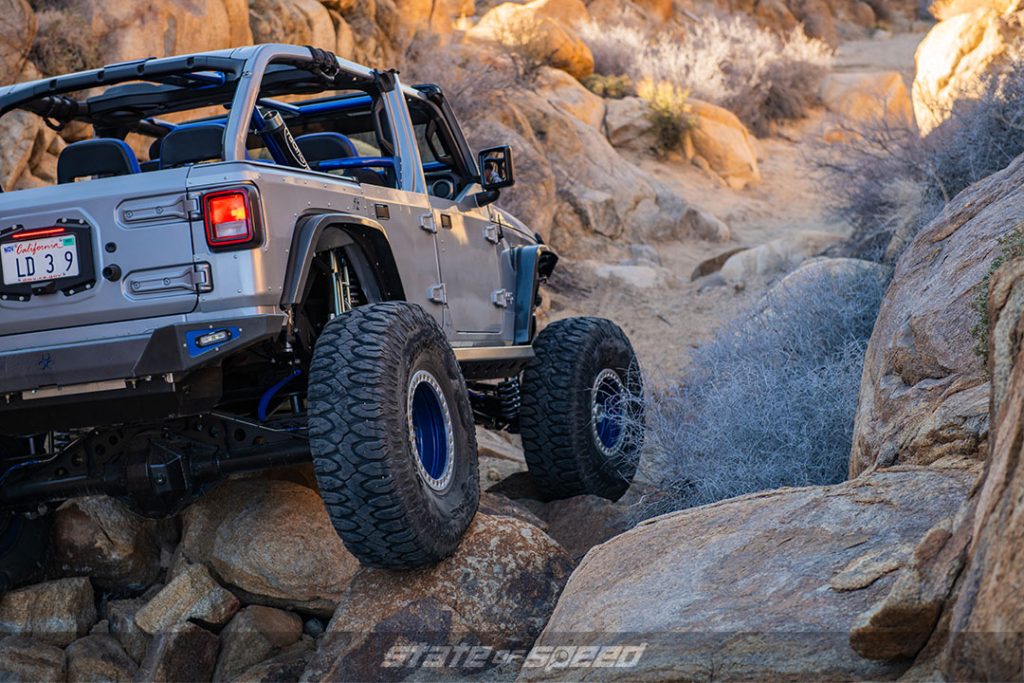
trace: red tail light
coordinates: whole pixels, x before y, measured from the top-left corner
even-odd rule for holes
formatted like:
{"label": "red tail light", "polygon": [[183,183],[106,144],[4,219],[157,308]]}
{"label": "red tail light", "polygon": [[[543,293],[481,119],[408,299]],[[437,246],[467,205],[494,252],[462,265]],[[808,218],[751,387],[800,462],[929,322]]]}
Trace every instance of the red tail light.
{"label": "red tail light", "polygon": [[45,228],[18,232],[10,237],[13,240],[21,240],[47,237],[59,235],[65,233],[65,228],[61,227],[51,227]]}
{"label": "red tail light", "polygon": [[203,215],[207,242],[212,247],[236,246],[254,244],[257,240],[256,219],[250,199],[250,192],[245,189],[235,189],[206,194],[203,198]]}

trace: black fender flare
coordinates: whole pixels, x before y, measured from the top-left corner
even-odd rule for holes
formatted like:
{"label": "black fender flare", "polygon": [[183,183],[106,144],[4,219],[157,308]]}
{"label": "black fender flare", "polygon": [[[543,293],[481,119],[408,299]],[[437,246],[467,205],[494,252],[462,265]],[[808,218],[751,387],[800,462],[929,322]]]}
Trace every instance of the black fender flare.
{"label": "black fender flare", "polygon": [[[309,281],[310,271],[315,254],[331,247],[355,246],[363,260],[354,267],[369,270],[382,300],[405,300],[405,295],[397,265],[385,228],[379,223],[364,216],[347,213],[324,213],[304,216],[297,224],[293,236],[281,302],[281,307],[286,310],[301,303]],[[365,283],[367,273],[356,273]]]}
{"label": "black fender flare", "polygon": [[532,343],[535,332],[535,311],[540,282],[546,280],[552,272],[558,260],[558,255],[543,243],[511,249],[511,262],[516,275],[514,298],[515,314],[515,345],[524,345]]}

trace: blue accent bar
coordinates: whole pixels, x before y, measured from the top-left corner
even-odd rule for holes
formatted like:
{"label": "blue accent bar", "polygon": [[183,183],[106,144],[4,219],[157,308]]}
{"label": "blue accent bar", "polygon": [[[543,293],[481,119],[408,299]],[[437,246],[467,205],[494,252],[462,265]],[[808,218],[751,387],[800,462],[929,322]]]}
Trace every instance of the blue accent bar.
{"label": "blue accent bar", "polygon": [[386,167],[394,169],[397,164],[397,160],[393,157],[350,157],[348,158],[324,160],[314,165],[317,170],[324,171],[374,167]]}
{"label": "blue accent bar", "polygon": [[270,404],[276,394],[288,383],[302,374],[302,369],[295,369],[291,374],[273,385],[265,391],[260,400],[258,407],[258,419],[262,422],[267,420]]}

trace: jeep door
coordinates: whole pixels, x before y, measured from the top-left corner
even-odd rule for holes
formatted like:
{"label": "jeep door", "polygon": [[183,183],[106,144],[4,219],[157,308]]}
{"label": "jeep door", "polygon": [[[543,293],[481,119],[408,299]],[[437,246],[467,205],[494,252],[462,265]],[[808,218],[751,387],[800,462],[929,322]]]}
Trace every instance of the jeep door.
{"label": "jeep door", "polygon": [[506,314],[511,304],[509,293],[502,286],[502,251],[500,227],[491,221],[490,212],[471,201],[462,201],[478,189],[472,165],[455,142],[453,131],[440,110],[430,102],[409,98],[409,105],[424,171],[437,241],[441,278],[445,286],[448,304],[457,334],[465,340],[497,341],[495,337],[501,337],[510,319]]}

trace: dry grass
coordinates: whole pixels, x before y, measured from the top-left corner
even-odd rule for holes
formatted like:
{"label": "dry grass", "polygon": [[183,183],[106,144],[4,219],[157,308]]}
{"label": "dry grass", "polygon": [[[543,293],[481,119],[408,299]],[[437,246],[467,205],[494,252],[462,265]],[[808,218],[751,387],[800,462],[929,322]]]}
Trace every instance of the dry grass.
{"label": "dry grass", "polygon": [[744,17],[725,19],[708,17],[679,35],[660,34],[650,35],[638,28],[626,25],[611,27],[593,23],[582,26],[581,33],[594,55],[597,72],[607,75],[627,75],[637,82],[646,79],[669,83],[699,99],[706,100],[733,111],[758,135],[765,135],[775,121],[799,118],[816,102],[820,80],[831,67],[832,57],[830,48],[822,42],[809,38],[798,28],[783,37],[762,29]]}
{"label": "dry grass", "polygon": [[643,476],[661,492],[639,506],[640,518],[779,487],[836,483],[845,480],[865,351],[885,289],[882,276],[867,270],[821,269],[784,283],[771,291],[764,301],[723,327],[712,340],[696,350],[684,375],[652,398],[647,410],[647,444],[643,459]]}

